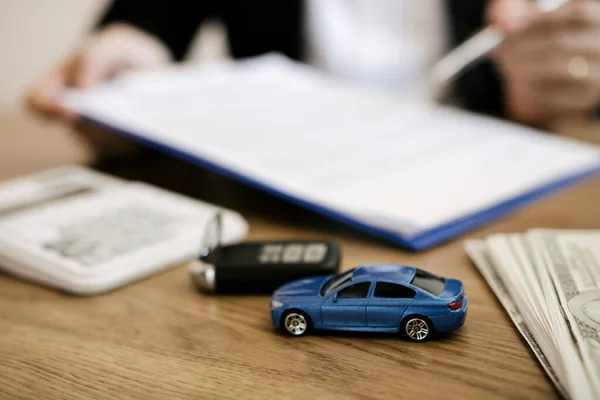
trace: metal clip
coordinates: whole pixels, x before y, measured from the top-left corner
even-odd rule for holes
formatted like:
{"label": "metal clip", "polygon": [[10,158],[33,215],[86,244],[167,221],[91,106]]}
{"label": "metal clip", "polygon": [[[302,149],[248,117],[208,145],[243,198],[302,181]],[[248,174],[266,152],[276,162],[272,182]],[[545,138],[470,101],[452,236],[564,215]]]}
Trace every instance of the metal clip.
{"label": "metal clip", "polygon": [[215,249],[219,247],[222,242],[222,212],[218,210],[212,220],[208,223],[201,245],[200,254],[198,258],[190,263],[190,273],[192,281],[199,290],[206,292],[214,292],[216,289],[216,267],[206,259]]}
{"label": "metal clip", "polygon": [[207,225],[203,239],[201,245],[200,257],[205,257],[218,247],[219,247],[222,242],[222,211],[216,211],[215,215],[211,221]]}

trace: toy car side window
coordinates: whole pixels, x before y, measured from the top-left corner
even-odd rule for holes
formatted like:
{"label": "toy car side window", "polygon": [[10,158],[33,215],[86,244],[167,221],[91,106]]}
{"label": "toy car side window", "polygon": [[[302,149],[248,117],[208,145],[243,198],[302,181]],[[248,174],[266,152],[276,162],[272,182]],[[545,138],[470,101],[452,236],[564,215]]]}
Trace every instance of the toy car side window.
{"label": "toy car side window", "polygon": [[358,283],[350,286],[338,292],[338,298],[366,298],[369,292],[370,287],[371,283],[369,282],[365,282],[361,283]]}
{"label": "toy car side window", "polygon": [[374,296],[378,298],[415,298],[416,294],[415,290],[400,284],[389,283],[385,282],[378,282],[376,285],[375,292]]}

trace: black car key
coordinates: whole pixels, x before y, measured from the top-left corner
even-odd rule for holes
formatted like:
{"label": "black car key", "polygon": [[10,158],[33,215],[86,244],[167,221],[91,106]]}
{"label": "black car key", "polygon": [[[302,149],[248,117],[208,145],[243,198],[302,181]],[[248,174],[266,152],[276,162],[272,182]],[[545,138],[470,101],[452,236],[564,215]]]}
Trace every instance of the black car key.
{"label": "black car key", "polygon": [[318,275],[336,274],[339,270],[340,260],[340,253],[339,246],[334,242],[327,240],[298,240],[249,242],[231,245],[220,245],[220,217],[218,214],[212,226],[212,233],[213,244],[206,241],[201,256],[189,266],[192,281],[198,289],[204,292],[227,294],[270,294],[278,287],[293,280]]}

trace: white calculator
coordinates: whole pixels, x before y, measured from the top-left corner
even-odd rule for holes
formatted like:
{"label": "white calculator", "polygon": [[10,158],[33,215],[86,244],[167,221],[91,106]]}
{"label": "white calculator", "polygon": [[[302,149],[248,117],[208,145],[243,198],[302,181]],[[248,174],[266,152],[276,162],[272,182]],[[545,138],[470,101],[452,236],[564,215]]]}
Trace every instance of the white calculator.
{"label": "white calculator", "polygon": [[16,276],[78,295],[93,295],[113,290],[199,256],[202,237],[207,224],[218,211],[222,214],[224,238],[226,242],[235,243],[246,238],[248,226],[243,217],[235,212],[138,182],[132,182],[111,177],[80,166],[67,166],[0,183],[0,269]]}

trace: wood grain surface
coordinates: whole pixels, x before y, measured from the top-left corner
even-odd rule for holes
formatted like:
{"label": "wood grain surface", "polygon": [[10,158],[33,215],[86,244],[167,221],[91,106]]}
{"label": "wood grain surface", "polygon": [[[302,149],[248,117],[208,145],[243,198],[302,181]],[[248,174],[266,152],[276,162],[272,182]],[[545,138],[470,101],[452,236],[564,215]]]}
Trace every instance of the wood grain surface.
{"label": "wood grain surface", "polygon": [[[410,264],[463,280],[470,303],[466,325],[454,334],[426,343],[410,343],[393,335],[322,333],[295,339],[279,333],[271,326],[268,296],[213,296],[197,294],[192,288],[184,265],[114,292],[91,298],[78,298],[0,275],[0,399],[214,399],[218,398],[265,399],[397,399],[401,398],[436,399],[551,399],[558,395],[481,276],[462,250],[462,238],[424,253],[413,254],[394,248],[232,182],[172,160],[152,155],[108,169],[125,177],[144,180],[240,210],[251,223],[250,239],[270,239],[332,237],[343,245],[343,270],[368,261]],[[470,237],[482,237],[495,232],[522,231],[532,227],[567,228],[600,228],[600,179],[596,179],[546,199],[473,233]],[[26,158],[0,170],[0,180],[22,172]]]}

